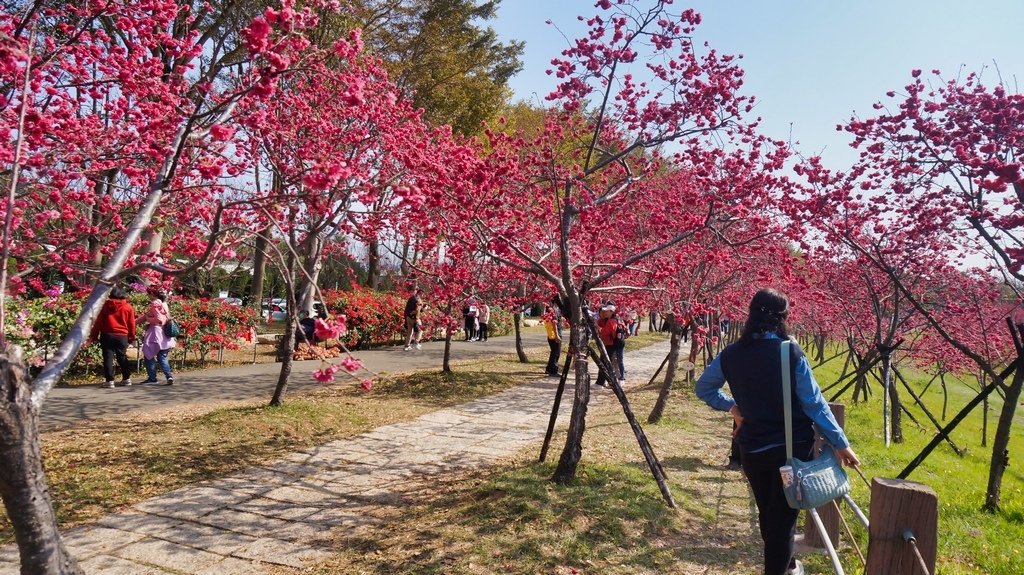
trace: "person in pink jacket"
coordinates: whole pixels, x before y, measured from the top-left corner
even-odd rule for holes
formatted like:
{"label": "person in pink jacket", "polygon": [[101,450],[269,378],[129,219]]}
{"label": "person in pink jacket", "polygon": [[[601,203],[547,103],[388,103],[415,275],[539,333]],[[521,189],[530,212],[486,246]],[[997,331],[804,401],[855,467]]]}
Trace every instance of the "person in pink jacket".
{"label": "person in pink jacket", "polygon": [[170,364],[168,358],[169,351],[177,345],[175,339],[167,336],[164,332],[163,326],[170,320],[169,308],[166,302],[167,293],[159,289],[154,288],[147,291],[152,299],[150,306],[141,320],[147,325],[143,339],[142,350],[148,377],[144,384],[155,385],[159,384],[156,371],[158,363],[166,379],[166,385],[173,385],[174,381]]}

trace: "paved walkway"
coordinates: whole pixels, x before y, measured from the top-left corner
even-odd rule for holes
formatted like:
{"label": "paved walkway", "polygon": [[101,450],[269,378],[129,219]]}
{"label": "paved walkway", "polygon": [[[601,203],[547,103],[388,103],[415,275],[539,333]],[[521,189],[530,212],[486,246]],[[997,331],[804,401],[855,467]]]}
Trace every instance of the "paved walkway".
{"label": "paved walkway", "polygon": [[[74,529],[65,534],[67,544],[89,575],[164,575],[186,573],[197,575],[255,575],[284,567],[302,569],[330,556],[328,544],[334,531],[350,533],[375,521],[376,510],[401,506],[409,488],[433,475],[489,465],[530,445],[540,449],[557,380],[539,377],[530,383],[452,408],[426,414],[416,420],[385,426],[352,438],[335,441],[231,476],[180,489],[135,505],[127,511],[103,517],[96,525]],[[646,383],[667,353],[668,342],[625,354],[629,385]],[[18,574],[17,550],[12,546],[0,547],[0,575]],[[560,422],[565,424],[571,405],[571,386],[562,403]],[[615,401],[610,391],[595,387],[594,402]]]}
{"label": "paved walkway", "polygon": [[[259,363],[175,374],[175,386],[154,386],[138,385],[106,389],[96,386],[56,387],[44,403],[40,426],[46,430],[70,426],[79,421],[127,414],[131,412],[196,403],[245,400],[263,398],[269,401],[276,385],[280,363]],[[427,369],[441,369],[443,359],[444,341],[422,343],[422,349],[406,352],[398,345],[353,353],[370,369],[378,373],[392,374]],[[454,362],[478,359],[502,353],[515,353],[514,336],[491,337],[487,342],[453,341],[451,358]],[[322,365],[318,360],[294,362],[288,390],[297,391],[322,385],[312,380],[311,373]],[[543,329],[525,329],[522,335],[524,346],[548,348]],[[145,371],[135,379],[139,382],[145,378]]]}
{"label": "paved walkway", "polygon": [[[248,575],[266,573],[270,566],[300,569],[330,557],[330,533],[341,528],[350,531],[374,522],[375,511],[399,505],[411,487],[435,475],[494,465],[499,459],[530,445],[541,449],[557,379],[539,378],[527,384],[452,408],[429,413],[409,422],[386,426],[361,435],[291,454],[280,460],[232,476],[183,488],[136,504],[125,512],[102,518],[97,524],[66,532],[67,545],[89,575],[162,575],[186,573],[197,575]],[[668,342],[626,354],[626,362],[631,385],[645,384],[668,351]],[[17,575],[17,549],[10,545],[0,548],[0,575]],[[571,387],[562,402],[560,423],[565,424],[571,404]],[[611,391],[594,388],[593,401],[615,401]]]}

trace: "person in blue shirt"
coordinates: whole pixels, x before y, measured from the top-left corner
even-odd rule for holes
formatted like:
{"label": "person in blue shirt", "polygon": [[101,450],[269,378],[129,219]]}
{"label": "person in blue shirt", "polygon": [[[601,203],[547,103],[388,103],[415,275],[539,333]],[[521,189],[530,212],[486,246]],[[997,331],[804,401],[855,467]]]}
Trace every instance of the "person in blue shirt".
{"label": "person in blue shirt", "polygon": [[[786,464],[785,434],[780,347],[783,340],[789,338],[785,322],[789,311],[789,302],[786,296],[772,289],[760,289],[751,300],[748,318],[739,341],[728,346],[710,363],[696,383],[696,394],[712,408],[730,413],[734,417],[735,429],[734,434],[740,448],[740,460],[758,508],[760,531],[764,545],[764,575],[801,575],[805,572],[800,562],[793,557],[794,538],[799,511],[789,507],[784,494],[779,468]],[[838,459],[846,466],[859,466],[859,461],[845,434],[836,421],[813,376],[810,365],[796,343],[790,346],[795,356],[794,407],[792,417],[793,457],[804,460],[813,459],[814,425],[826,441],[835,448]],[[732,396],[722,390],[727,382]]]}

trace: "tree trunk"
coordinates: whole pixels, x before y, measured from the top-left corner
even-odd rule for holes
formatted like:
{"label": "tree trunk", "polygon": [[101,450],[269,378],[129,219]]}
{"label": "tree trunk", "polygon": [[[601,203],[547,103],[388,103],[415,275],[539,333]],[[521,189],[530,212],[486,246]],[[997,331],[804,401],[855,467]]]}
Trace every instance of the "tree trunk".
{"label": "tree trunk", "polygon": [[0,457],[4,464],[0,469],[0,494],[15,532],[20,553],[21,573],[36,575],[80,575],[84,573],[65,547],[59,532],[43,468],[38,429],[38,411],[31,406],[27,370],[18,347],[9,345],[7,353],[0,354]]}
{"label": "tree trunk", "polygon": [[268,225],[256,236],[253,263],[253,273],[250,288],[250,300],[249,305],[262,314],[262,305],[267,258],[266,251],[269,246],[269,239],[273,229]]}
{"label": "tree trunk", "polygon": [[305,312],[314,318],[314,303],[319,274],[322,267],[321,258],[323,243],[318,237],[310,237],[304,244],[304,256],[302,266],[303,274],[299,281],[302,287],[297,303],[296,314]]}
{"label": "tree trunk", "polygon": [[670,395],[678,363],[678,358],[680,349],[681,331],[680,326],[675,325],[671,332],[669,358],[664,382],[660,390],[659,395],[647,421],[652,424],[658,423],[662,417]]}
{"label": "tree trunk", "polygon": [[[117,173],[117,169],[112,169],[104,172],[101,177],[97,179],[94,189],[96,199],[93,205],[89,207],[90,213],[90,221],[92,225],[98,228],[103,228],[102,216],[99,206],[104,196],[110,195],[112,192],[114,179]],[[93,265],[97,268],[103,265],[103,255],[102,250],[103,244],[97,236],[89,234],[87,242],[87,246],[90,256],[89,258]],[[92,277],[84,278],[83,284],[92,281]]]}
{"label": "tree trunk", "polygon": [[982,411],[982,419],[981,442],[981,447],[986,447],[987,445],[988,422],[989,418],[989,398],[987,397],[983,400]]}
{"label": "tree trunk", "polygon": [[375,238],[367,242],[367,271],[366,286],[371,289],[375,290],[379,288],[380,283],[381,271],[380,242]]}
{"label": "tree trunk", "polygon": [[579,297],[572,293],[570,300],[572,316],[570,326],[570,335],[571,349],[574,354],[575,390],[572,410],[565,444],[553,477],[555,483],[566,484],[573,480],[582,454],[582,442],[586,425],[586,417],[590,395],[590,379],[588,369],[589,334],[579,301]]}
{"label": "tree trunk", "polygon": [[1011,384],[1005,391],[1004,401],[993,442],[993,447],[989,478],[984,509],[993,512],[999,509],[1001,496],[1001,484],[1004,473],[1009,463],[1008,447],[1010,439],[1012,424],[1016,408],[1020,400],[1022,389],[1024,385],[1024,370],[1018,369],[1015,373]]}
{"label": "tree trunk", "polygon": [[289,250],[287,258],[287,264],[285,272],[291,280],[286,282],[287,303],[286,316],[286,325],[284,335],[280,343],[278,353],[282,363],[274,393],[270,403],[271,407],[283,405],[283,398],[286,392],[290,377],[292,366],[295,344],[297,320],[296,311],[295,280],[296,257],[293,251]]}
{"label": "tree trunk", "polygon": [[515,338],[515,347],[518,359],[522,363],[528,363],[528,358],[525,351],[522,338],[521,330],[522,316],[522,312],[518,312],[513,315],[513,319]]}
{"label": "tree trunk", "polygon": [[892,383],[891,359],[887,354],[882,357],[883,383],[887,400],[883,402],[883,409],[889,408],[885,416],[888,420],[885,429],[885,445],[888,446],[890,441],[898,444],[903,442],[902,423],[902,408],[897,388]]}

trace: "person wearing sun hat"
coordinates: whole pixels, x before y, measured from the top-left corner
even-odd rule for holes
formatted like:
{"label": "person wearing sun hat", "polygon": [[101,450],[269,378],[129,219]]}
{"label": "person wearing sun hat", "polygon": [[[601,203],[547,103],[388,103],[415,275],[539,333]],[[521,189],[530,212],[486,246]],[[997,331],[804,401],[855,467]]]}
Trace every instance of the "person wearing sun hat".
{"label": "person wearing sun hat", "polygon": [[[623,370],[623,359],[624,341],[618,336],[619,328],[619,322],[615,316],[616,308],[613,302],[607,301],[600,308],[597,322],[598,336],[607,349],[614,371],[613,377],[621,381]],[[606,382],[605,372],[600,371],[595,385],[605,386]]]}

